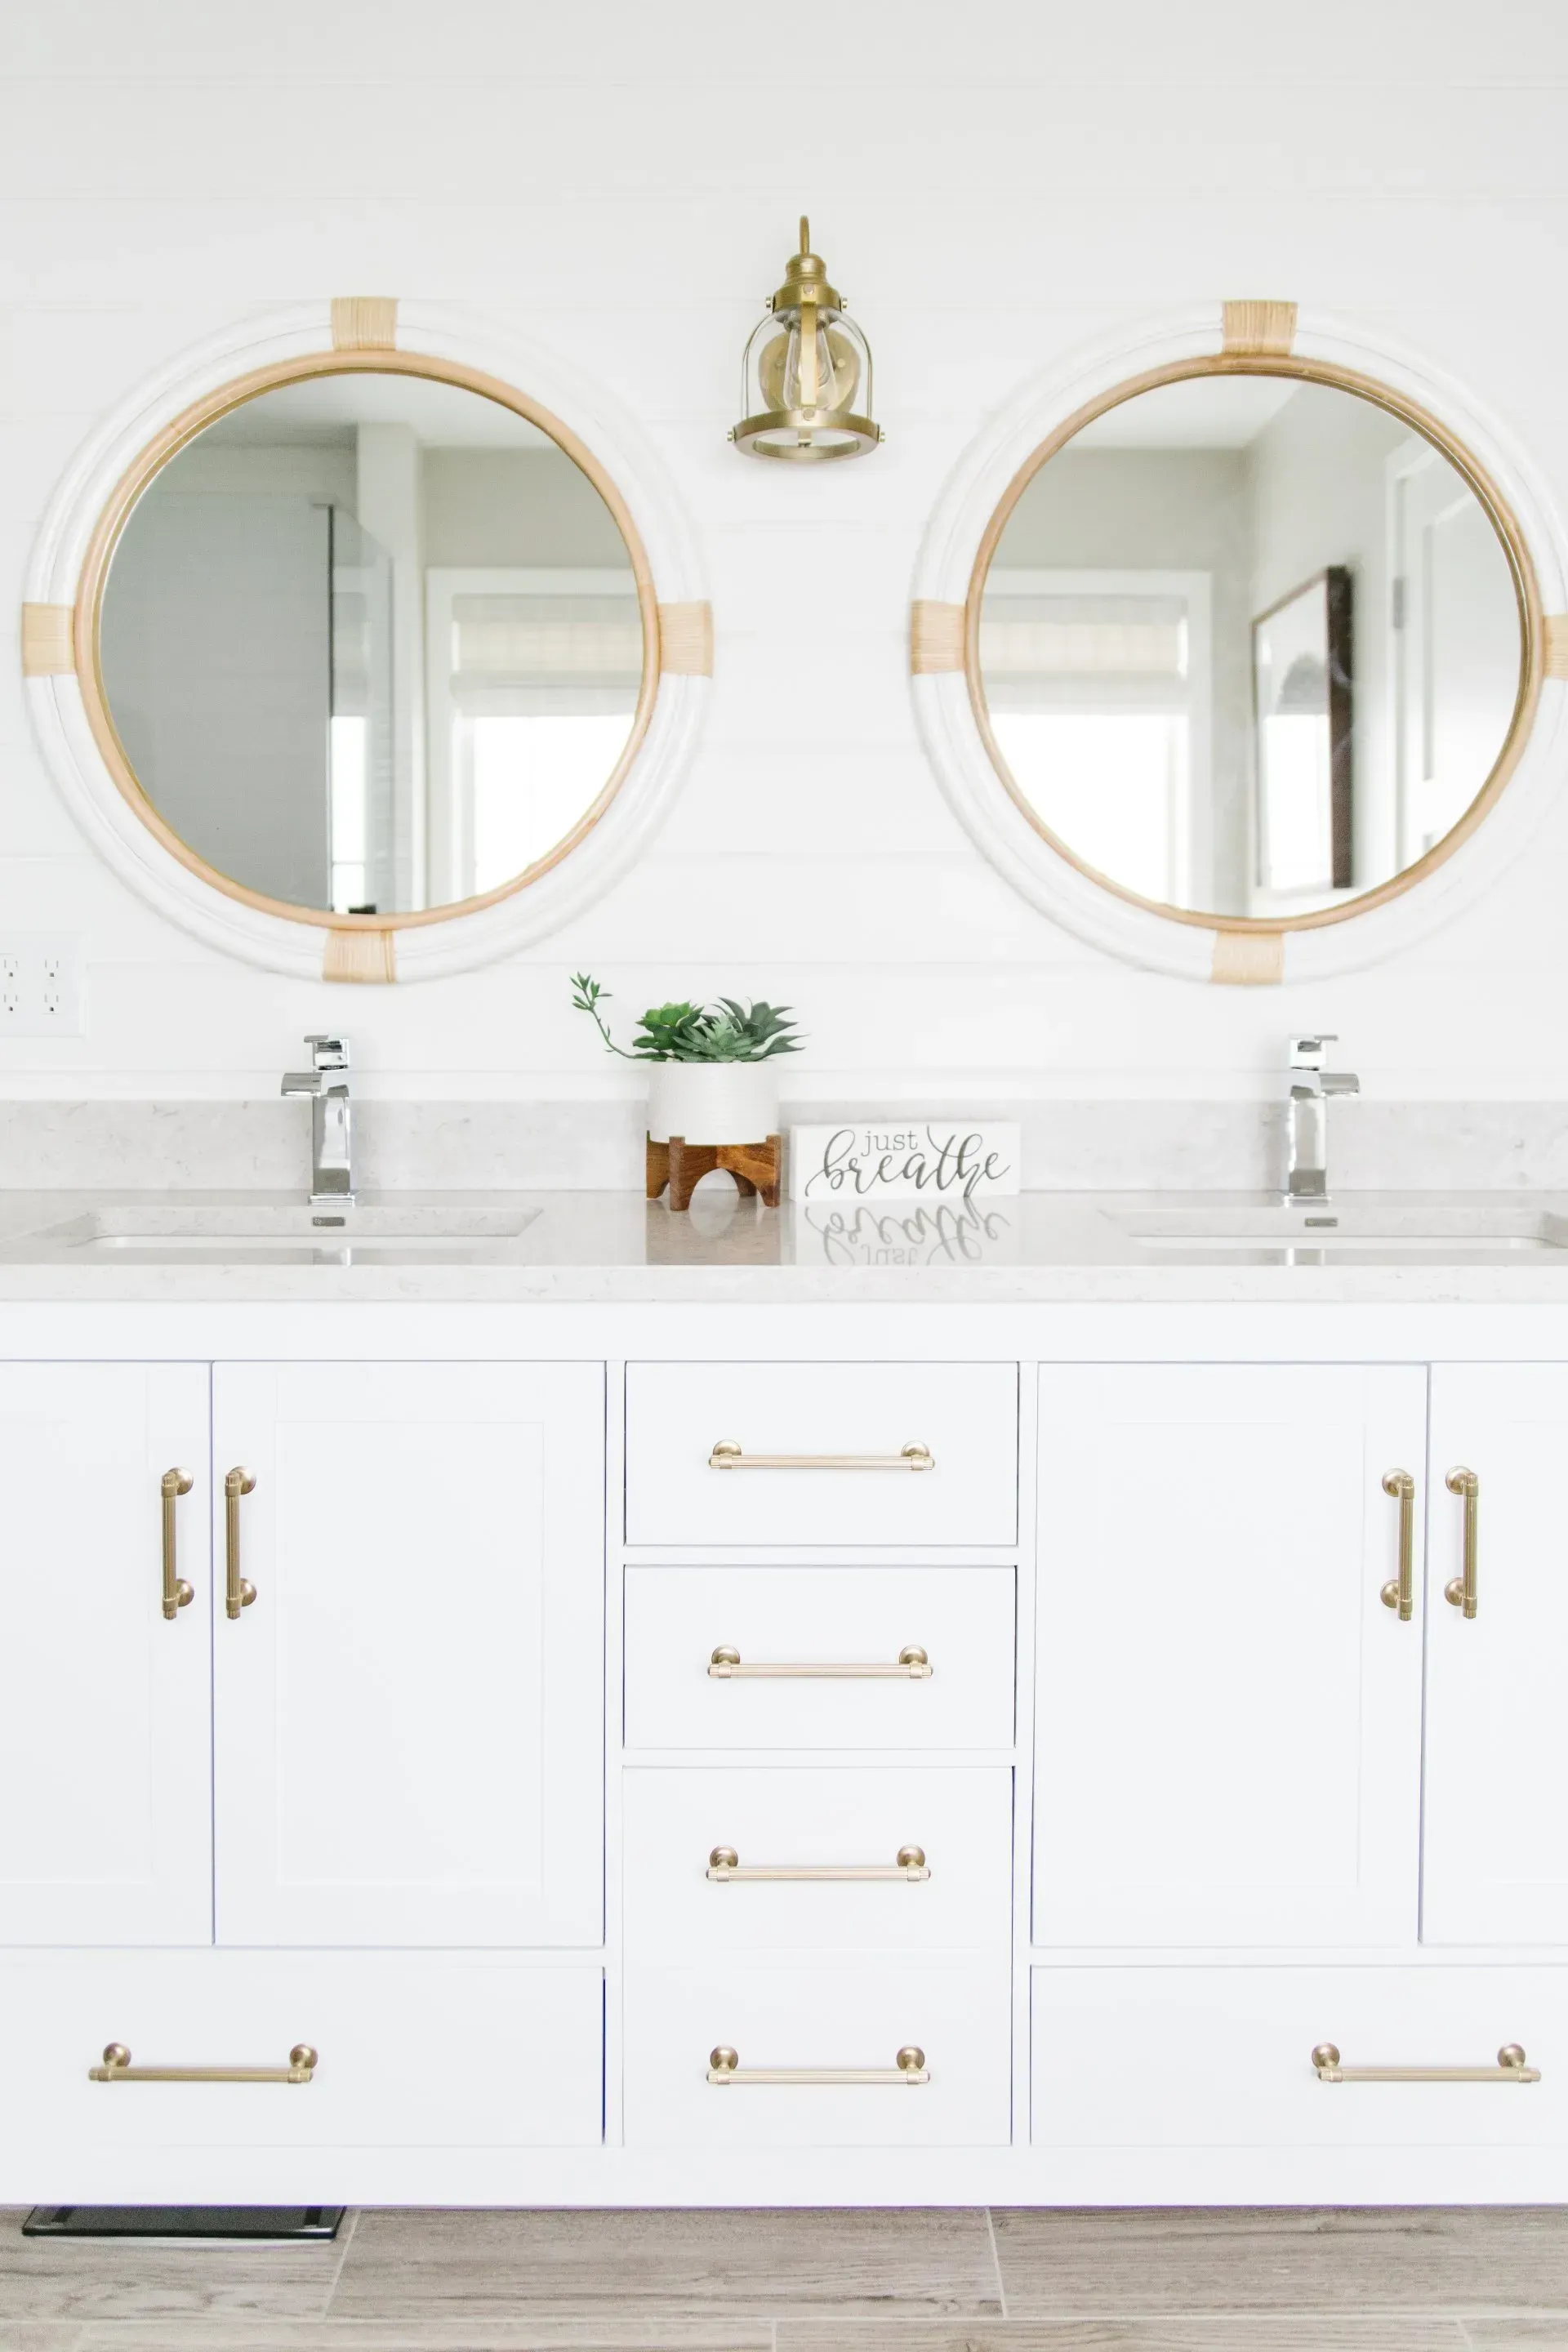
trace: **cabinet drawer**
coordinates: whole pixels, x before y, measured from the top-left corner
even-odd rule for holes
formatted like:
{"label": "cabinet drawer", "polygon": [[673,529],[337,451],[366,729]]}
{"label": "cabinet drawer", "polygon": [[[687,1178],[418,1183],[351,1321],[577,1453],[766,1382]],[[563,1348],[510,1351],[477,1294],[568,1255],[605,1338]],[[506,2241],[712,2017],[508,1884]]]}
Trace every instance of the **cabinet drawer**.
{"label": "cabinet drawer", "polygon": [[[1523,1969],[1037,1969],[1032,1988],[1032,2137],[1036,2143],[1069,2146],[1543,2144],[1568,2138],[1568,1970]],[[1317,2076],[1310,2053],[1324,2042],[1338,2046],[1342,2067],[1494,2067],[1500,2045],[1521,2043],[1541,2082],[1327,2083]]]}
{"label": "cabinet drawer", "polygon": [[[626,2136],[629,2145],[757,2147],[994,2145],[1009,2138],[1009,1978],[1006,1963],[893,1963],[869,1959],[858,1963],[628,1973],[626,1999]],[[747,2070],[876,2071],[892,2081],[752,2083]],[[740,2072],[721,2086],[709,2080],[711,2053],[727,2047],[737,2054]],[[917,2085],[897,2066],[898,2053],[910,2046],[923,2053],[929,2081]]]}
{"label": "cabinet drawer", "polygon": [[[1012,1364],[630,1364],[626,1375],[626,1532],[631,1544],[738,1546],[1012,1544],[1016,1538],[1017,1376]],[[775,1457],[847,1458],[853,1466],[713,1467],[714,1447],[739,1446],[742,1464]],[[925,1448],[931,1466],[912,1471],[902,1466],[907,1447]]]}
{"label": "cabinet drawer", "polygon": [[[1011,1569],[839,1568],[644,1568],[628,1569],[626,1580],[626,1738],[632,1749],[910,1749],[1010,1747],[1014,1737],[1015,1574]],[[876,1675],[759,1675],[711,1672],[716,1650],[737,1653],[742,1666],[876,1666]],[[924,1650],[931,1674],[919,1678],[897,1670],[901,1652]]]}
{"label": "cabinet drawer", "polygon": [[[721,1768],[630,1770],[625,1777],[625,1917],[630,1961],[679,1949],[705,1956],[766,1949],[879,1948],[890,1951],[1008,1948],[1011,1914],[1011,1771],[1007,1769]],[[826,1877],[712,1876],[710,1856],[727,1850],[736,1854],[741,1871],[837,1871]],[[922,1858],[911,1877],[897,1858],[913,1847]]]}
{"label": "cabinet drawer", "polygon": [[[5,2098],[0,2112],[0,2196],[12,2200],[27,2194],[26,2165],[39,2147],[64,2153],[47,2168],[58,2196],[69,2196],[69,2151],[184,2146],[381,2146],[586,2145],[601,2137],[602,1978],[599,1967],[532,1968],[486,1955],[459,1959],[414,1955],[118,1951],[37,1954],[0,1967],[0,2009],[15,2021],[7,2039]],[[291,2048],[307,2042],[319,2053],[309,2083],[89,2081],[110,2042],[128,2046],[133,2066],[286,2068]]]}

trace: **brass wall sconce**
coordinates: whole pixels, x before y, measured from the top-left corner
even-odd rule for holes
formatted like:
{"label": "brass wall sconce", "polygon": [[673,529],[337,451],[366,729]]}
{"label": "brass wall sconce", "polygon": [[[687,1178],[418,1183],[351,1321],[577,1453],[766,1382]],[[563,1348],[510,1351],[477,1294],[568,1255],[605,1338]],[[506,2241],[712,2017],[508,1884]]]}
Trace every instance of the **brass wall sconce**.
{"label": "brass wall sconce", "polygon": [[737,448],[754,456],[796,462],[820,462],[866,454],[885,437],[871,415],[871,352],[864,334],[845,316],[846,305],[827,278],[825,263],[810,249],[808,219],[801,216],[799,250],[785,265],[785,283],[770,297],[767,315],[750,337],[743,360],[742,419],[728,436]]}

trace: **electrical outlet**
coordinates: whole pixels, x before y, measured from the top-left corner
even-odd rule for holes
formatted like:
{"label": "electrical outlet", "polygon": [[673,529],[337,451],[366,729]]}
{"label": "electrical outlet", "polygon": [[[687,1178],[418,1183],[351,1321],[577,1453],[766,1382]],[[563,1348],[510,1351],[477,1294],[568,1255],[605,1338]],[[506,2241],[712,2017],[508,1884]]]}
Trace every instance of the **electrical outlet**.
{"label": "electrical outlet", "polygon": [[83,974],[80,937],[73,934],[43,933],[36,934],[0,934],[0,1038],[82,1034],[85,1031]]}

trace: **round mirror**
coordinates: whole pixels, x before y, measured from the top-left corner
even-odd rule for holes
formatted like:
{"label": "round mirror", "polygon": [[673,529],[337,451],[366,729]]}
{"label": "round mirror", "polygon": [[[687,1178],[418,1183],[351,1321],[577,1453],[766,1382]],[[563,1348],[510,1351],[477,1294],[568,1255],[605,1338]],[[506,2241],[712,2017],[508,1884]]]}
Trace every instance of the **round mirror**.
{"label": "round mirror", "polygon": [[1166,381],[1117,392],[1024,467],[983,545],[971,602],[970,688],[993,756],[1021,810],[1066,857],[1121,893],[1187,919],[1320,920],[1436,857],[1501,779],[1526,701],[1528,604],[1522,549],[1497,501],[1451,439],[1405,404],[1296,369],[1199,361],[1161,372]]}
{"label": "round mirror", "polygon": [[423,358],[398,365],[314,361],[271,369],[271,382],[219,403],[151,454],[117,511],[98,572],[96,683],[121,788],[144,800],[178,853],[233,893],[279,912],[397,925],[501,896],[554,863],[590,826],[614,792],[645,728],[656,678],[654,606],[646,562],[614,488],[500,387]]}

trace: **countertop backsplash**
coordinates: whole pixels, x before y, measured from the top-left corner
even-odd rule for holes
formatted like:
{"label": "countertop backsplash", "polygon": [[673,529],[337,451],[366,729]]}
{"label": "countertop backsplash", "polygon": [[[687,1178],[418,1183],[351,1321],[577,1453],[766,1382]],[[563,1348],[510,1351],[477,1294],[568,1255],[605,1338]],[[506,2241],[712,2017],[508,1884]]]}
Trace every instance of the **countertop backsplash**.
{"label": "countertop backsplash", "polygon": [[[0,1102],[0,1190],[197,1188],[287,1190],[309,1181],[309,1122],[296,1102],[98,1099]],[[354,1104],[358,1181],[365,1190],[642,1191],[644,1117],[637,1100],[429,1102],[365,1099]],[[1278,1184],[1283,1154],[1284,1105],[1227,1101],[984,1102],[963,1106],[964,1116],[1021,1122],[1025,1190],[1047,1192],[1256,1191]],[[1568,1187],[1568,1104],[1387,1102],[1361,1097],[1333,1106],[1332,1173],[1337,1191],[1546,1191]],[[874,1100],[841,1104],[799,1101],[783,1113],[787,1126],[885,1119],[907,1128],[923,1116],[919,1106]],[[952,1104],[930,1108],[951,1125]]]}

